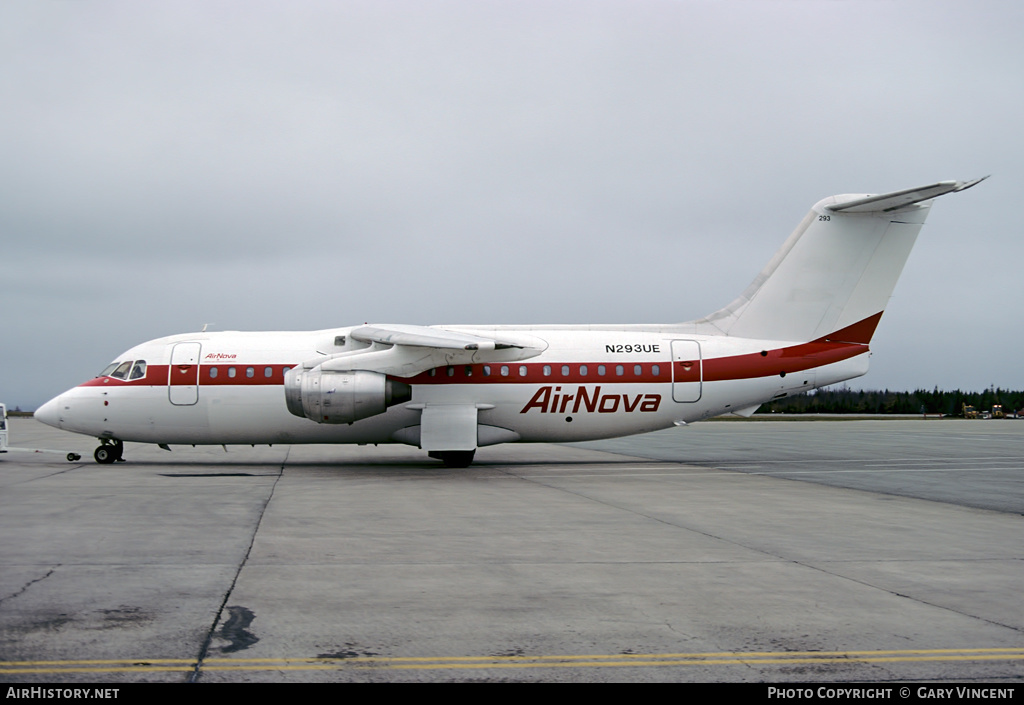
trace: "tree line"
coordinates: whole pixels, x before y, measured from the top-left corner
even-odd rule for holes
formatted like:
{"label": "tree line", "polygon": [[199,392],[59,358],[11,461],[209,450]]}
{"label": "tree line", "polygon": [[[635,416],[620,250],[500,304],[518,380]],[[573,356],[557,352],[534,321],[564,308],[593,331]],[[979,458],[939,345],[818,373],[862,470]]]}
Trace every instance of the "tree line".
{"label": "tree line", "polygon": [[1005,413],[1009,414],[1024,409],[1024,391],[1006,390],[994,387],[978,392],[956,390],[948,391],[935,388],[931,391],[920,389],[913,391],[868,390],[852,390],[844,386],[836,389],[826,388],[783,398],[762,405],[756,413],[779,413],[800,414],[809,413],[848,414],[940,414],[950,416],[963,416],[963,404],[972,406],[979,411],[987,411],[997,404],[1002,404]]}

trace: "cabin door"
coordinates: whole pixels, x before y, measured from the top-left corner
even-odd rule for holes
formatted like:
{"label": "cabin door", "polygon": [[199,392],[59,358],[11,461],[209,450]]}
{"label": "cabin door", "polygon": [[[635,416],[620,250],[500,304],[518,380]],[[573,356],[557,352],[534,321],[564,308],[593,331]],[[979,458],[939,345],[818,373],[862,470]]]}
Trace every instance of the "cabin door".
{"label": "cabin door", "polygon": [[198,400],[199,365],[201,346],[200,342],[186,342],[175,344],[172,349],[168,380],[169,386],[168,390],[170,402],[175,405],[195,405]]}
{"label": "cabin door", "polygon": [[689,403],[699,401],[702,394],[702,364],[700,346],[697,341],[687,340],[675,340],[671,341],[672,357],[673,401]]}

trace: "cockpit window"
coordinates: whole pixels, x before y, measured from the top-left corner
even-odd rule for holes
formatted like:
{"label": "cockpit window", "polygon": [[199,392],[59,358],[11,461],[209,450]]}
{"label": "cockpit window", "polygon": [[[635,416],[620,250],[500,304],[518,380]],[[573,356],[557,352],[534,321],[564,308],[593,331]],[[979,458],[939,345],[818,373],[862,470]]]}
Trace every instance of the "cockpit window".
{"label": "cockpit window", "polygon": [[147,364],[145,360],[117,362],[112,363],[100,373],[99,377],[103,377],[107,376],[118,379],[125,380],[134,380],[144,378],[146,373]]}
{"label": "cockpit window", "polygon": [[132,361],[127,361],[120,364],[113,372],[109,373],[109,376],[118,379],[126,380],[129,372],[132,365]]}

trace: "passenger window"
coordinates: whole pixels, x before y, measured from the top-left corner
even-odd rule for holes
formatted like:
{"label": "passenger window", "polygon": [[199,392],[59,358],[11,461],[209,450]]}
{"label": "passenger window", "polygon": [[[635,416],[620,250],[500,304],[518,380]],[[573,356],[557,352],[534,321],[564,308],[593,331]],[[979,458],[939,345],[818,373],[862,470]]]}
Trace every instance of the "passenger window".
{"label": "passenger window", "polygon": [[506,365],[502,365],[500,369],[500,372],[501,376],[506,377],[509,375],[509,367]]}
{"label": "passenger window", "polygon": [[491,372],[491,369],[489,365],[484,365],[483,368],[483,376],[490,376]]}
{"label": "passenger window", "polygon": [[212,380],[212,378],[216,378],[218,374],[218,369],[216,366],[212,366],[210,367],[209,368],[209,376]]}
{"label": "passenger window", "polygon": [[473,367],[469,365],[465,365],[467,366],[464,366],[464,375],[467,377],[471,377],[473,373]]}
{"label": "passenger window", "polygon": [[656,364],[652,366],[652,375],[656,377],[661,375],[660,374],[660,366]]}
{"label": "passenger window", "polygon": [[120,364],[114,371],[110,373],[111,377],[124,380],[126,379],[132,364],[131,360]]}
{"label": "passenger window", "polygon": [[450,377],[454,376],[454,374],[455,370],[453,366],[448,366],[447,369],[447,376]]}
{"label": "passenger window", "polygon": [[642,366],[638,364],[634,366],[634,375],[637,376],[642,376]]}
{"label": "passenger window", "polygon": [[565,377],[569,376],[570,372],[570,367],[567,365],[562,365],[561,370],[561,374],[564,378]]}
{"label": "passenger window", "polygon": [[543,368],[543,375],[546,376],[550,376],[552,371],[552,369],[550,365],[544,365]]}
{"label": "passenger window", "polygon": [[527,366],[523,365],[522,364],[519,368],[519,374],[522,378],[523,377],[527,376]]}
{"label": "passenger window", "polygon": [[129,377],[132,380],[143,378],[146,372],[146,363],[143,359],[135,362]]}
{"label": "passenger window", "polygon": [[269,366],[267,366],[264,370],[264,377],[267,378],[271,378],[273,375],[273,368]]}
{"label": "passenger window", "polygon": [[605,365],[599,365],[597,369],[598,371],[598,375],[603,377],[606,373],[606,369]]}
{"label": "passenger window", "polygon": [[588,372],[588,368],[587,365],[580,365],[579,372],[580,376],[587,376]]}
{"label": "passenger window", "polygon": [[236,375],[236,368],[232,366],[228,368],[228,377],[233,379]]}
{"label": "passenger window", "polygon": [[616,368],[616,375],[619,376],[623,376],[624,374],[624,366],[622,365],[617,365]]}
{"label": "passenger window", "polygon": [[247,367],[246,370],[246,377],[249,378],[253,378],[255,375],[255,371],[253,367]]}

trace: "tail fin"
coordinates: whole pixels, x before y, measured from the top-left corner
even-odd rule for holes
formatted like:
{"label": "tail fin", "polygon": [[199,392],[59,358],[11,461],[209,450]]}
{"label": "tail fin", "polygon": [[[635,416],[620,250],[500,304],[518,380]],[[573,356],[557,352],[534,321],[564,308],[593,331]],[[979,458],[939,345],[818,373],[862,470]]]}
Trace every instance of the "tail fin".
{"label": "tail fin", "polygon": [[932,204],[930,200],[947,193],[965,190],[988,177],[967,182],[945,181],[927,186],[880,195],[838,195],[819,201],[753,282],[733,303],[695,323],[712,326],[724,334],[737,337],[800,341],[830,340],[868,344]]}

